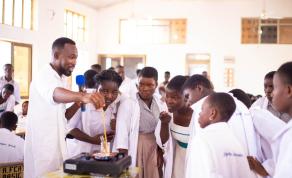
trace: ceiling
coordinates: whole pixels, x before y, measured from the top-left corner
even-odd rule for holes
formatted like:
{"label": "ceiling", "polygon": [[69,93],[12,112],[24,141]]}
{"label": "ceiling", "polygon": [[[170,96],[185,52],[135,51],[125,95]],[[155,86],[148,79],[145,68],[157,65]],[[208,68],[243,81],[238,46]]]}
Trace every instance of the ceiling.
{"label": "ceiling", "polygon": [[75,1],[83,4],[98,10],[99,9],[109,7],[120,3],[123,2],[128,1],[126,0],[73,0]]}

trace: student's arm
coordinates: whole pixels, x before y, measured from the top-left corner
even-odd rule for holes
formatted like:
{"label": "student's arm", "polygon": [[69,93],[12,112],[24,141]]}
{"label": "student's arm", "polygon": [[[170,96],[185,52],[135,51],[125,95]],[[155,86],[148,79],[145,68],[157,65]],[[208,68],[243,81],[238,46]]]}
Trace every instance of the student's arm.
{"label": "student's arm", "polygon": [[74,103],[73,105],[66,109],[65,116],[67,120],[70,120],[78,110],[80,107],[80,103]]}
{"label": "student's arm", "polygon": [[93,144],[100,144],[100,140],[99,136],[92,137],[83,132],[79,129],[77,128],[72,129],[69,133],[71,135],[76,139],[82,141]]}
{"label": "student's arm", "polygon": [[160,134],[162,144],[165,144],[169,138],[169,123],[171,119],[171,116],[166,112],[161,112],[159,117],[161,121],[161,125]]}

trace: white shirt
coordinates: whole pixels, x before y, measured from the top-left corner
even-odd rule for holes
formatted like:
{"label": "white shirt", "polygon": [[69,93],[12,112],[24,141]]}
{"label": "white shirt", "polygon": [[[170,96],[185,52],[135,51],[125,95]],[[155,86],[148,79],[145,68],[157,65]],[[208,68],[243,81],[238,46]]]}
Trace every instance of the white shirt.
{"label": "white shirt", "polygon": [[274,159],[276,163],[274,178],[292,178],[291,170],[292,166],[292,152],[291,154],[292,146],[292,122],[290,121],[283,129],[279,131],[273,139],[272,150],[273,148]]}
{"label": "white shirt", "polygon": [[136,94],[138,90],[136,85],[135,81],[125,76],[125,78],[122,83],[120,87],[119,86],[119,91],[121,91],[121,93],[126,95],[127,96],[132,98],[136,98]]}
{"label": "white shirt", "polygon": [[15,97],[15,101],[19,103],[21,103],[20,88],[18,83],[14,80],[12,80],[8,82],[5,78],[5,76],[2,76],[0,79],[0,89],[2,89],[2,88],[5,84],[9,84],[8,83],[13,85],[14,89],[14,93],[13,94]]}
{"label": "white shirt", "polygon": [[[228,124],[236,137],[242,146],[243,150],[246,155],[250,155],[255,157],[258,158],[260,153],[259,152],[260,145],[257,139],[258,138],[255,131],[253,124],[251,115],[249,111],[245,105],[241,102],[235,98],[233,98],[236,104],[236,109],[234,113],[228,122]],[[193,110],[193,114],[192,119],[189,126],[190,128],[190,135],[186,156],[186,171],[192,171],[192,167],[188,167],[192,164],[188,161],[192,161],[188,155],[194,148],[193,141],[192,141],[196,134],[201,132],[202,130],[198,122],[199,116],[200,111],[201,113],[201,108],[203,103],[207,97],[205,97],[200,100],[191,106]]]}
{"label": "white shirt", "polygon": [[60,169],[63,162],[67,157],[66,143],[65,140],[66,131],[65,104],[56,103],[53,98],[53,92],[58,86],[63,88],[67,85],[64,76],[60,77],[56,71],[48,64],[44,68],[33,80],[30,86],[30,94],[28,111],[25,143],[24,166],[24,178],[32,178],[39,177],[44,174],[53,171]]}
{"label": "white shirt", "polygon": [[16,135],[7,129],[5,128],[0,128],[0,152],[1,154],[0,159],[0,163],[18,162],[22,162],[24,157],[24,140],[20,137]]}
{"label": "white shirt", "polygon": [[239,178],[248,178],[252,177],[252,173],[249,167],[245,152],[230,128],[226,122],[220,122],[208,126],[195,136],[192,141],[194,146],[192,150],[189,155],[191,161],[189,162],[191,169],[186,172],[186,178]]}

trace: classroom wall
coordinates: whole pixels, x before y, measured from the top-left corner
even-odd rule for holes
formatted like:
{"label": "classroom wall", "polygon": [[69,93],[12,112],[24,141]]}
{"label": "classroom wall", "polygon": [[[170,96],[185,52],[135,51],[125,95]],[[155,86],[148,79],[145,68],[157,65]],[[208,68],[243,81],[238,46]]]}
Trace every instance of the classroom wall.
{"label": "classroom wall", "polygon": [[[242,45],[240,41],[241,39],[241,17],[258,17],[263,9],[263,1],[241,0],[227,0],[223,1],[207,0],[187,1],[143,0],[131,1],[108,8],[99,10],[97,19],[99,26],[97,33],[97,53],[108,54],[147,54],[147,65],[154,66],[159,70],[161,82],[163,79],[163,72],[167,70],[171,71],[172,76],[179,74],[185,74],[185,59],[187,53],[209,53],[211,56],[211,78],[217,91],[222,91],[230,90],[224,86],[224,64],[223,66],[224,56],[231,56],[235,57],[235,87],[244,89],[245,91],[256,94],[263,94],[263,78],[266,73],[271,70],[276,70],[279,65],[288,60],[292,60],[292,45]],[[135,18],[187,18],[188,24],[187,33],[187,43],[182,45],[128,45],[118,44],[119,34],[119,19],[133,17],[133,13]],[[285,17],[292,16],[292,1],[288,0],[266,0],[266,8],[267,16],[280,17]]]}

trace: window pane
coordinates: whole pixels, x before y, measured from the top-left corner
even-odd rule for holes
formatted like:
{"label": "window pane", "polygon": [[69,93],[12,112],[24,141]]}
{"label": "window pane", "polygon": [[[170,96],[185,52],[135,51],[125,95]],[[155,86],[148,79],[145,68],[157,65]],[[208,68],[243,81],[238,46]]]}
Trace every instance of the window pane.
{"label": "window pane", "polygon": [[261,29],[261,43],[277,43],[277,26],[262,26]]}
{"label": "window pane", "polygon": [[15,0],[14,3],[15,1],[14,8],[14,26],[19,27],[23,26],[22,25],[22,0]]}
{"label": "window pane", "polygon": [[14,49],[14,60],[13,58],[14,64],[13,62],[14,68],[14,76],[15,80],[19,82],[20,86],[20,92],[21,96],[26,96],[26,98],[29,94],[29,87],[31,72],[31,49],[30,47],[22,46],[16,46],[15,44]]}
{"label": "window pane", "polygon": [[0,23],[2,23],[2,15],[3,11],[2,13],[3,5],[3,0],[0,0]]}
{"label": "window pane", "polygon": [[74,14],[73,17],[73,39],[78,39],[78,18],[77,14]]}
{"label": "window pane", "polygon": [[8,25],[12,25],[12,15],[13,5],[13,1],[11,0],[5,0],[5,5],[4,9],[5,7],[5,12],[4,17],[5,19],[4,18],[4,23]]}
{"label": "window pane", "polygon": [[73,13],[69,12],[67,14],[67,36],[68,38],[72,38],[72,34],[73,36],[72,31],[73,33],[72,28],[72,14]]}
{"label": "window pane", "polygon": [[1,70],[3,69],[2,66],[3,68],[4,64],[11,63],[11,44],[10,42],[0,41],[0,49],[1,55],[0,66]]}
{"label": "window pane", "polygon": [[31,10],[32,12],[31,5],[31,0],[24,0],[24,18],[23,16],[24,22],[23,21],[24,26],[22,26],[26,29],[31,29]]}

